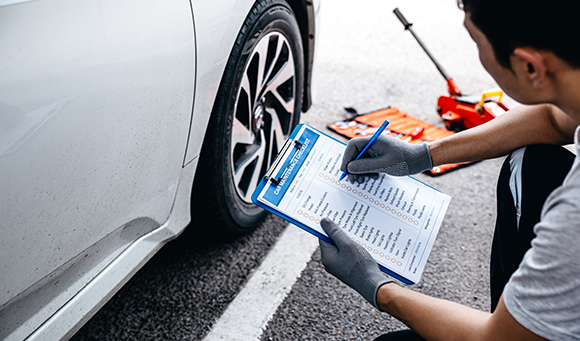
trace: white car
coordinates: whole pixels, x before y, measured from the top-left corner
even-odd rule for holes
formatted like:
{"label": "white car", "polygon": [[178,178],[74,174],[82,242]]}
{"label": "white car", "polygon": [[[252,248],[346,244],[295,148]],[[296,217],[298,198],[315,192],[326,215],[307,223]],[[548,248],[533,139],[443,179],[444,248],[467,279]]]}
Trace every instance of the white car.
{"label": "white car", "polygon": [[70,338],[130,277],[168,241],[177,236],[185,227],[218,229],[231,237],[255,228],[265,214],[251,203],[250,195],[290,131],[311,104],[310,88],[319,0],[0,0],[0,340],[57,340]]}

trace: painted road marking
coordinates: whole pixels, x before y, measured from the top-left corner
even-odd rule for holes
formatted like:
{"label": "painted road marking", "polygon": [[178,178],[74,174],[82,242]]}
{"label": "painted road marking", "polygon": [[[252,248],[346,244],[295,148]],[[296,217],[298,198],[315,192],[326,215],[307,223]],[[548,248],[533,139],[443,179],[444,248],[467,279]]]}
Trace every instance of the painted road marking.
{"label": "painted road marking", "polygon": [[235,341],[241,341],[258,340],[267,324],[290,291],[292,287],[311,258],[318,245],[318,238],[293,225],[288,225],[281,236],[262,263],[242,290],[230,304],[226,310],[203,341],[216,341],[220,340]]}

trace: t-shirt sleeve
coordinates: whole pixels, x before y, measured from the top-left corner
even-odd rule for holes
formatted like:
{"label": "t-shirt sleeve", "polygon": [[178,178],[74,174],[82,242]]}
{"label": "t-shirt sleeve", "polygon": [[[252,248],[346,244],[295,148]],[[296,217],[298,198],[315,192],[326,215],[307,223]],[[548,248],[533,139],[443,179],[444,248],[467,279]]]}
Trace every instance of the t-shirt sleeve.
{"label": "t-shirt sleeve", "polygon": [[520,324],[536,334],[545,338],[555,340],[580,340],[580,186],[568,186],[557,188],[550,196],[543,209],[541,220],[534,228],[536,235],[532,242],[532,247],[525,255],[518,269],[512,276],[504,290],[504,301],[509,312]]}

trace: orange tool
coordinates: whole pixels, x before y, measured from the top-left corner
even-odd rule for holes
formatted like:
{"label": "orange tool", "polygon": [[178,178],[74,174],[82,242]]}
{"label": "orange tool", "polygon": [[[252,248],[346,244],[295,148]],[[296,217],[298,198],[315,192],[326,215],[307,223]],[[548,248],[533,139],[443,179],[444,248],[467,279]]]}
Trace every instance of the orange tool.
{"label": "orange tool", "polygon": [[423,133],[425,129],[423,126],[417,126],[411,133],[411,134],[403,141],[408,142],[414,139],[418,139]]}
{"label": "orange tool", "polygon": [[393,11],[404,26],[405,30],[409,30],[419,44],[423,49],[445,79],[447,83],[449,96],[440,96],[437,105],[437,111],[444,121],[448,130],[458,131],[471,128],[487,122],[509,110],[509,108],[501,101],[503,93],[501,90],[493,90],[483,92],[482,96],[468,96],[462,93],[462,92],[452,78],[448,75],[440,64],[435,59],[426,47],[415,33],[411,27],[413,24],[408,22],[398,8]]}
{"label": "orange tool", "polygon": [[[434,126],[394,107],[389,107],[360,115],[357,114],[349,120],[335,122],[328,125],[329,129],[347,138],[352,138],[368,136],[372,135],[381,124],[387,119],[391,122],[388,127],[383,133],[401,139],[406,142],[413,144],[418,144],[424,141],[434,141],[454,134],[455,132]],[[468,165],[470,163],[456,163],[436,167],[428,171],[427,174],[434,175],[440,175],[455,169]],[[355,110],[349,110],[350,113]]]}

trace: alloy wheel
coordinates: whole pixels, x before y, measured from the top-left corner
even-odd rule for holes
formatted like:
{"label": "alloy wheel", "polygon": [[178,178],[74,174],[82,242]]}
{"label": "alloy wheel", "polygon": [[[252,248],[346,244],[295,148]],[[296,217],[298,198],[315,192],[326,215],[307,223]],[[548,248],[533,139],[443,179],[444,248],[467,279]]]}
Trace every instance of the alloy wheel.
{"label": "alloy wheel", "polygon": [[246,203],[251,203],[251,195],[270,164],[272,163],[289,134],[293,124],[296,95],[296,83],[294,57],[288,41],[283,34],[276,32],[271,32],[260,39],[252,51],[245,68],[235,102],[232,132],[230,150],[230,154],[234,186],[239,197]]}

